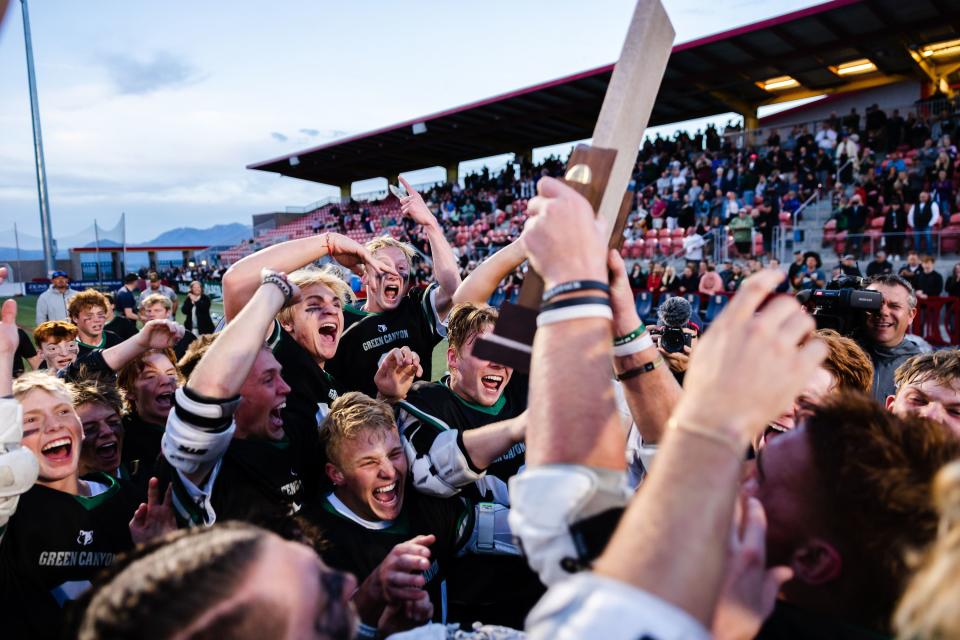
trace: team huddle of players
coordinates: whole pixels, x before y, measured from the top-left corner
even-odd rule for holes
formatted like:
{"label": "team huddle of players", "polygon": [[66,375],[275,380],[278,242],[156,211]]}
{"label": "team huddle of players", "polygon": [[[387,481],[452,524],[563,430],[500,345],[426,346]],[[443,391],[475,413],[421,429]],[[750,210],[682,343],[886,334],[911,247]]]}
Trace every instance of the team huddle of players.
{"label": "team huddle of players", "polygon": [[[18,342],[14,302],[6,301],[0,326],[0,396],[0,442],[0,605],[17,614],[4,617],[4,636],[40,638],[69,633],[84,638],[159,637],[259,637],[278,613],[259,587],[282,599],[288,638],[299,623],[319,637],[373,636],[434,621],[486,622],[520,630],[547,588],[601,556],[598,566],[616,575],[609,556],[626,543],[611,532],[637,524],[614,469],[627,463],[633,483],[641,481],[656,454],[665,470],[650,476],[678,490],[715,464],[709,456],[687,473],[670,446],[656,452],[670,425],[691,456],[710,445],[731,451],[735,479],[748,443],[771,463],[787,446],[770,444],[810,414],[812,407],[848,390],[869,391],[873,365],[853,341],[820,331],[819,353],[794,367],[809,384],[781,387],[798,401],[758,435],[726,434],[703,427],[730,396],[706,397],[722,378],[694,370],[687,400],[636,313],[623,262],[615,251],[589,272],[575,258],[551,272],[568,288],[549,293],[535,355],[537,381],[473,355],[474,342],[491,332],[499,314],[485,303],[501,280],[528,258],[549,273],[544,257],[567,230],[545,226],[495,253],[463,280],[439,224],[416,192],[407,184],[402,211],[423,227],[430,242],[435,281],[425,289],[410,287],[413,249],[386,236],[363,245],[338,234],[321,234],[268,247],[236,263],[223,277],[225,328],[215,335],[199,336],[178,359],[172,348],[183,342],[184,328],[161,316],[151,320],[127,340],[86,350],[67,366],[9,377]],[[909,397],[943,364],[932,355],[907,368],[890,410],[911,413]],[[544,624],[610,585],[580,583],[581,592],[550,590],[548,604],[567,597],[569,607],[540,605],[532,619]],[[327,256],[362,275],[367,299],[359,306],[337,271],[312,265]],[[746,322],[775,282],[767,273],[732,307]],[[447,375],[432,383],[431,352],[446,337]],[[718,351],[719,337],[708,344],[717,362],[747,358],[748,348]],[[571,329],[575,318],[609,320],[603,331]],[[614,376],[619,419],[602,416]],[[640,494],[652,514],[663,495],[655,486]],[[783,321],[797,335],[812,333],[807,319]],[[527,468],[527,445],[538,443],[534,472]],[[613,354],[595,347],[613,333]],[[713,334],[724,337],[735,329],[730,319]],[[753,332],[752,340],[775,340],[774,332]],[[570,397],[574,387],[597,403]],[[544,189],[562,190],[557,181],[546,180]],[[941,445],[941,458],[960,447]]]}
{"label": "team huddle of players", "polygon": [[[64,605],[85,591],[94,575],[118,554],[169,530],[239,519],[270,527],[296,516],[322,531],[328,565],[351,572],[363,583],[355,604],[374,627],[385,606],[384,589],[404,592],[405,600],[423,600],[415,619],[483,620],[522,627],[523,617],[543,591],[520,557],[506,526],[506,482],[522,465],[526,381],[506,368],[471,356],[474,338],[491,330],[497,312],[484,304],[498,282],[523,260],[518,251],[506,252],[464,283],[441,228],[416,192],[404,200],[404,211],[428,231],[436,281],[424,290],[409,286],[414,250],[390,238],[377,238],[364,247],[338,234],[324,234],[271,247],[238,262],[223,278],[226,329],[194,341],[179,359],[171,348],[183,340],[183,328],[166,319],[150,320],[128,341],[87,349],[67,366],[17,376],[6,411],[22,406],[24,431],[3,434],[3,444],[24,459],[9,467],[29,476],[30,454],[39,462],[38,483],[20,496],[1,493],[3,602],[21,612],[15,627],[29,637],[55,636],[64,623]],[[363,306],[352,306],[348,286],[334,269],[311,266],[326,255],[362,273],[367,296]],[[449,340],[447,377],[429,384],[432,349],[445,337]],[[506,592],[489,589],[502,570],[517,576]],[[411,575],[421,574],[408,585],[393,585],[394,575]],[[418,557],[429,557],[429,568],[409,564]],[[477,563],[477,553],[495,558]]]}

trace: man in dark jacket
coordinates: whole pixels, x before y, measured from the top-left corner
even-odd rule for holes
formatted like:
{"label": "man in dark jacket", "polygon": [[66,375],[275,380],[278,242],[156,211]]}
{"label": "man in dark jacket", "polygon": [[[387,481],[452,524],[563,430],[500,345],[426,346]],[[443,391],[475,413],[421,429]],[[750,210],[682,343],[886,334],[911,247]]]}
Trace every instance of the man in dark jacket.
{"label": "man in dark jacket", "polygon": [[868,283],[867,289],[880,292],[884,298],[879,311],[868,314],[865,326],[865,339],[861,341],[861,345],[870,356],[874,365],[874,376],[873,397],[882,402],[886,397],[895,393],[894,375],[897,367],[909,357],[928,350],[927,346],[913,336],[906,336],[917,312],[917,298],[912,285],[900,276],[890,274],[873,277]]}

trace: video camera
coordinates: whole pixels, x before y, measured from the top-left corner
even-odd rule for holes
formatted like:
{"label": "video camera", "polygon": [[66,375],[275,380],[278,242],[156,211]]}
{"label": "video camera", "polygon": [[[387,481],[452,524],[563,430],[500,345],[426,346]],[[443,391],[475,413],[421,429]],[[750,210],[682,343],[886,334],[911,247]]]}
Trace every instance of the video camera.
{"label": "video camera", "polygon": [[855,337],[863,330],[866,312],[879,311],[882,305],[882,294],[876,291],[864,290],[864,278],[844,275],[828,283],[825,288],[799,291],[796,295],[797,299],[815,318],[817,329],[832,329],[845,336]]}

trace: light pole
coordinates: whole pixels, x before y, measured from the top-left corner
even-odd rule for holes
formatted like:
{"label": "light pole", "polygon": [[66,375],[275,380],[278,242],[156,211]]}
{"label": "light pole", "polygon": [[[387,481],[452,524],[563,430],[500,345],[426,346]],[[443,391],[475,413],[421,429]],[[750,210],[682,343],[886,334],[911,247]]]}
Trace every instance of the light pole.
{"label": "light pole", "polygon": [[36,83],[27,0],[21,0],[26,52],[27,66],[34,144],[34,149],[40,212],[41,229],[43,244],[45,266],[48,276],[55,271],[55,255],[50,217],[47,184]]}

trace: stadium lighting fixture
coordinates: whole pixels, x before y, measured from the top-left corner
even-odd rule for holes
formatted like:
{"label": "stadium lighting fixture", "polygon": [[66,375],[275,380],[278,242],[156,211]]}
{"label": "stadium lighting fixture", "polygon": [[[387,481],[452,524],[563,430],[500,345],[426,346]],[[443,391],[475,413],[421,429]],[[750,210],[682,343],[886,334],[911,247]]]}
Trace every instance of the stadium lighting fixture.
{"label": "stadium lighting fixture", "polygon": [[927,44],[920,48],[920,53],[923,58],[942,58],[960,55],[960,39]]}
{"label": "stadium lighting fixture", "polygon": [[412,135],[419,135],[427,132],[427,125],[423,122],[419,122],[412,125]]}
{"label": "stadium lighting fixture", "polygon": [[845,76],[869,73],[876,71],[877,67],[872,61],[866,58],[862,58],[844,63],[836,66],[829,67],[832,72],[841,77]]}
{"label": "stadium lighting fixture", "polygon": [[288,161],[290,166],[294,167],[299,165],[300,161],[298,156],[291,156]]}
{"label": "stadium lighting fixture", "polygon": [[756,83],[760,88],[766,91],[775,91],[798,87],[800,84],[797,80],[788,75],[786,76],[780,76]]}

